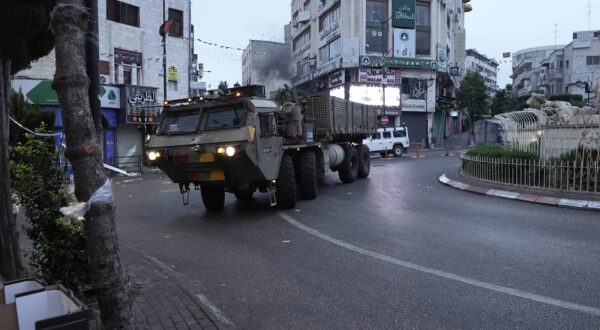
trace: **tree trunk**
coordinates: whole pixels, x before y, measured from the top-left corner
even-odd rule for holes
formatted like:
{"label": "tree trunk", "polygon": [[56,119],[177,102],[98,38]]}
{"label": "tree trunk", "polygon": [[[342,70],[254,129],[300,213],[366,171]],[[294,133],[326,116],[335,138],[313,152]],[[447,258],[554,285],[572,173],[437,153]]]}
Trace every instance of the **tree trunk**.
{"label": "tree trunk", "polygon": [[13,213],[10,171],[9,144],[10,110],[10,95],[11,91],[10,84],[11,61],[2,57],[0,53],[0,241],[1,255],[0,272],[7,280],[11,280],[19,278],[23,275],[23,269],[21,259],[16,220]]}
{"label": "tree trunk", "polygon": [[[56,70],[53,86],[58,95],[61,107],[67,146],[67,156],[73,167],[75,186],[75,195],[79,201],[87,201],[106,181],[99,144],[91,114],[88,91],[90,82],[86,74],[84,41],[89,17],[80,0],[59,0],[51,18],[51,26],[55,32]],[[133,327],[128,277],[121,263],[114,216],[115,208],[111,189],[107,200],[92,203],[85,217],[85,228],[91,280],[99,305],[103,327],[107,329],[128,329]]]}

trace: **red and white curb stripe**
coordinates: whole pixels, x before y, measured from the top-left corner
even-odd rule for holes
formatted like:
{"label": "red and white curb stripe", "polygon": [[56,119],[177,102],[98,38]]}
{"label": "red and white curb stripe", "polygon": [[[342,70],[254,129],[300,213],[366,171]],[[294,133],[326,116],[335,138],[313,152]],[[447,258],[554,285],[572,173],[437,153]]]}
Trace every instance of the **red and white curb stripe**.
{"label": "red and white curb stripe", "polygon": [[528,202],[561,207],[575,208],[579,209],[600,211],[600,202],[596,201],[559,198],[521,193],[503,190],[484,188],[467,184],[454,180],[449,179],[444,173],[443,175],[439,177],[439,181],[444,184],[460,190],[484,195]]}

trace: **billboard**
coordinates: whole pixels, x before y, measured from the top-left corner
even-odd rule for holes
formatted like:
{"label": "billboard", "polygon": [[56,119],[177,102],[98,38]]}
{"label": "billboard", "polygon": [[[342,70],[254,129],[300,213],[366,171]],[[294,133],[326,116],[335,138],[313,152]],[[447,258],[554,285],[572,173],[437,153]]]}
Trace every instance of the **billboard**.
{"label": "billboard", "polygon": [[403,57],[413,58],[416,57],[416,34],[415,30],[409,29],[404,29],[394,28],[393,40],[394,50],[393,56],[402,58]]}

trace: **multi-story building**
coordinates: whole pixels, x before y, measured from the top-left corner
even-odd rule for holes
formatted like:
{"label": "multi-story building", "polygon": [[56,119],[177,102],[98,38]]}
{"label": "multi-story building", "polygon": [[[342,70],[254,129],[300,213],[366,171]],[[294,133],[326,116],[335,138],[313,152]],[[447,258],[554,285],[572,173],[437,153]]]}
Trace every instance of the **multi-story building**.
{"label": "multi-story building", "polygon": [[596,94],[592,92],[592,87],[600,76],[600,31],[573,32],[573,41],[567,45],[551,46],[532,48],[519,51],[513,55],[513,85],[520,98],[528,98],[534,93],[549,95],[567,93],[581,95],[586,104],[597,104]]}
{"label": "multi-story building", "polygon": [[286,25],[284,29],[284,43],[279,42],[256,40],[251,40],[243,53],[242,60],[242,81],[243,85],[257,84],[265,86],[266,95],[269,96],[285,85],[291,85],[292,69],[290,63],[291,56],[290,25]]}
{"label": "multi-story building", "polygon": [[391,125],[407,124],[413,141],[423,141],[427,136],[428,142],[435,142],[453,131],[456,111],[450,111],[457,84],[457,76],[463,69],[465,48],[464,12],[471,10],[471,6],[463,0],[292,0],[292,61],[295,73],[292,82],[297,88],[309,94],[328,94],[367,104],[379,106],[379,117]]}
{"label": "multi-story building", "polygon": [[546,69],[542,69],[542,64],[546,65],[551,54],[557,54],[555,51],[564,47],[563,44],[558,46],[544,46],[536,47],[520,50],[513,54],[512,59],[512,70],[513,88],[516,92],[518,98],[524,99],[528,98],[534,93],[541,94],[545,92],[541,87],[542,83],[541,78],[545,78],[544,73]]}
{"label": "multi-story building", "polygon": [[[192,4],[187,0],[155,0],[102,0],[98,1],[100,96],[104,130],[104,149],[105,163],[124,167],[128,164],[133,164],[142,157],[143,136],[148,126],[157,123],[160,107],[166,95],[169,99],[189,97],[190,91],[190,82],[195,80],[195,57],[193,53],[193,30],[190,17]],[[13,89],[21,91],[32,102],[56,112],[56,130],[62,130],[62,119],[57,97],[50,83],[55,71],[55,58],[54,51],[47,56],[33,63],[30,69],[19,72],[13,81]],[[166,39],[166,73],[163,71],[163,46],[159,28],[163,22],[163,3],[165,17],[171,20]],[[166,74],[166,90],[163,87]]]}
{"label": "multi-story building", "polygon": [[495,59],[491,59],[484,55],[478,52],[474,49],[466,49],[465,68],[468,73],[471,71],[479,73],[484,79],[488,94],[491,99],[495,94],[498,89],[497,80],[497,74],[499,63]]}

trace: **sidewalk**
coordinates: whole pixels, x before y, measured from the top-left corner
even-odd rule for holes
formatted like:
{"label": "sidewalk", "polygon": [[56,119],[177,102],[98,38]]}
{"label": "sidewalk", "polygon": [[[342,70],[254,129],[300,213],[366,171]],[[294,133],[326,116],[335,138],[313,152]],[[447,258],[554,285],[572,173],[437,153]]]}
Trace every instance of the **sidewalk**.
{"label": "sidewalk", "polygon": [[593,211],[600,211],[600,195],[589,193],[527,189],[520,187],[485,182],[463,176],[457,172],[447,173],[439,177],[439,181],[444,184],[453,188],[468,192],[495,197],[558,207],[576,208],[577,209]]}
{"label": "sidewalk", "polygon": [[178,274],[159,261],[133,248],[121,245],[120,254],[124,265],[128,272],[132,285],[133,311],[136,329],[231,329],[235,327],[231,321],[208,303],[205,297],[194,290],[193,285],[183,276]]}

